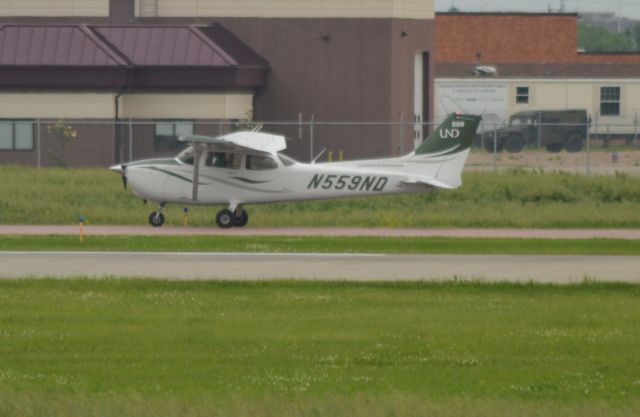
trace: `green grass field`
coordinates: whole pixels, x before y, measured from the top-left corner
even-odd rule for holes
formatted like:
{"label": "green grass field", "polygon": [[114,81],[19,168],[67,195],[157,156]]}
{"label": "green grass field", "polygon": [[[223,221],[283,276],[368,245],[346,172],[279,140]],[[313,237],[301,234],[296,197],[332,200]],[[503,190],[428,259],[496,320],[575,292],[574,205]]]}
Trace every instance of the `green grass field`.
{"label": "green grass field", "polygon": [[403,238],[381,237],[291,237],[211,236],[117,236],[86,236],[82,243],[77,236],[3,236],[0,240],[0,251],[118,251],[141,252],[276,252],[299,253],[378,253],[401,254],[483,254],[576,255],[640,255],[640,240],[586,239],[497,239],[475,238]]}
{"label": "green grass field", "polygon": [[[251,227],[273,227],[296,226],[314,227],[331,226],[370,227],[458,227],[573,228],[640,228],[640,177],[629,177],[621,174],[613,176],[591,177],[561,173],[544,173],[519,170],[498,173],[486,172],[464,173],[462,186],[459,190],[417,195],[363,198],[321,202],[310,202],[249,206]],[[155,207],[151,205],[146,206],[129,191],[125,192],[117,175],[104,169],[37,169],[13,166],[0,166],[0,224],[74,224],[79,215],[84,215],[91,224],[146,224],[148,215]],[[192,208],[188,223],[193,226],[213,226],[216,208]],[[183,221],[182,207],[169,206],[165,212],[168,224],[181,225]]]}
{"label": "green grass field", "polygon": [[454,283],[444,284],[256,283],[182,282],[110,280],[36,281],[0,281],[0,416],[364,416],[637,416],[640,411],[640,286],[587,284],[560,286]]}

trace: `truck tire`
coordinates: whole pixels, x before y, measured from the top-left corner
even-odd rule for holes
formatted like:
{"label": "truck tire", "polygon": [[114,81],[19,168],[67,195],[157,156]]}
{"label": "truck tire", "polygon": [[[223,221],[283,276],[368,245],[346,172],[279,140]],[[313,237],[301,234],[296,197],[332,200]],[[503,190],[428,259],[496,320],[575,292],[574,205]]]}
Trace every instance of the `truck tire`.
{"label": "truck tire", "polygon": [[556,153],[561,151],[563,147],[563,144],[561,143],[548,143],[546,144],[545,145],[545,149],[549,152]]}
{"label": "truck tire", "polygon": [[517,134],[510,134],[504,142],[504,146],[506,150],[510,153],[517,153],[521,151],[524,147],[524,140],[522,136]]}
{"label": "truck tire", "polygon": [[579,132],[571,132],[567,137],[565,143],[565,147],[568,152],[573,153],[580,152],[583,148],[584,144],[584,140]]}

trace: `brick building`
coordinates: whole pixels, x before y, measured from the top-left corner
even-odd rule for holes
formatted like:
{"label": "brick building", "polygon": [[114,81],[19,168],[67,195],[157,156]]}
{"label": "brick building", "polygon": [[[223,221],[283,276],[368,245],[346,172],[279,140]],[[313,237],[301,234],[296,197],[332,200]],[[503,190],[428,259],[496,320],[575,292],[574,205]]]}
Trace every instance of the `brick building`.
{"label": "brick building", "polygon": [[[623,133],[633,128],[640,112],[640,53],[579,53],[577,46],[577,14],[531,13],[438,13],[436,17],[436,39],[437,43],[435,93],[437,104],[436,119],[444,117],[447,109],[459,105],[471,111],[485,114],[487,123],[501,123],[511,114],[523,110],[586,108],[593,120],[603,126],[607,124],[626,125],[610,128]],[[479,69],[490,68],[488,73]]]}

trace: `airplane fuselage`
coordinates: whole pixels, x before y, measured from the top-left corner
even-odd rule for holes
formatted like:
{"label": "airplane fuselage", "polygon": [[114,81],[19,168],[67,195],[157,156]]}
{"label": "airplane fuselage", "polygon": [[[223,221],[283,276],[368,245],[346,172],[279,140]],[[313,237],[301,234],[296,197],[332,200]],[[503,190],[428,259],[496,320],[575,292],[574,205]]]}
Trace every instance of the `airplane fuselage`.
{"label": "airplane fuselage", "polygon": [[245,162],[246,155],[242,155],[242,162],[235,168],[201,166],[199,171],[198,200],[192,200],[193,178],[194,166],[183,163],[178,159],[164,159],[141,161],[127,165],[128,182],[136,195],[147,200],[165,203],[192,205],[248,204],[315,199],[328,199],[369,195],[423,192],[434,188],[423,185],[406,183],[406,174],[391,171],[409,163],[402,158],[348,162],[310,164],[294,163],[287,166],[274,154],[271,159],[278,165],[270,169],[253,170],[247,169]]}

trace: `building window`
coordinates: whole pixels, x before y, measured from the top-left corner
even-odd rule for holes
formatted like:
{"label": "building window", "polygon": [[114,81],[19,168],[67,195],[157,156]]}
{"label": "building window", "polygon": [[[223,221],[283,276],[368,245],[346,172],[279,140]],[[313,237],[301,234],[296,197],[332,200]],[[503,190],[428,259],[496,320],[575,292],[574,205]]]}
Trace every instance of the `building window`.
{"label": "building window", "polygon": [[177,151],[184,149],[187,145],[177,141],[178,137],[183,136],[193,135],[193,121],[156,121],[155,126],[154,151],[161,152]]}
{"label": "building window", "polygon": [[529,87],[517,87],[516,90],[516,103],[519,104],[528,104],[529,102]]}
{"label": "building window", "polygon": [[34,130],[33,121],[27,120],[12,121],[6,120],[0,120],[0,150],[34,150]]}
{"label": "building window", "polygon": [[603,116],[616,116],[620,115],[620,87],[601,87],[600,94],[600,114]]}

